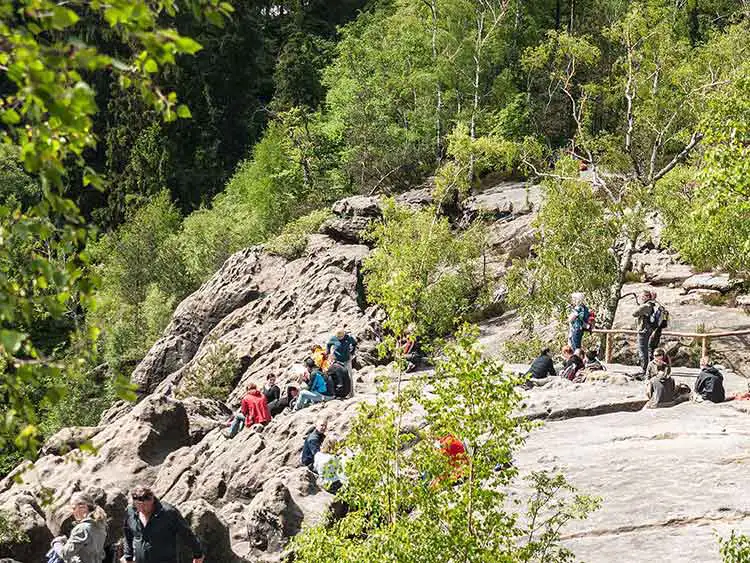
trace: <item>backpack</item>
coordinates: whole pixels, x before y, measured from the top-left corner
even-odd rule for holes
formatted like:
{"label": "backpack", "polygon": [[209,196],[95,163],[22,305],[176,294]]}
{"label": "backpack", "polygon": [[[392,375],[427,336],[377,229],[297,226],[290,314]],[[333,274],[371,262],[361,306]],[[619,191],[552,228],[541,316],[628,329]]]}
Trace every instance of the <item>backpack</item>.
{"label": "backpack", "polygon": [[596,312],[593,310],[589,310],[584,326],[584,329],[590,332],[595,328],[596,320]]}
{"label": "backpack", "polygon": [[649,317],[649,323],[652,328],[657,329],[662,329],[668,327],[669,317],[669,313],[667,309],[663,307],[664,306],[657,302],[653,305],[651,314]]}

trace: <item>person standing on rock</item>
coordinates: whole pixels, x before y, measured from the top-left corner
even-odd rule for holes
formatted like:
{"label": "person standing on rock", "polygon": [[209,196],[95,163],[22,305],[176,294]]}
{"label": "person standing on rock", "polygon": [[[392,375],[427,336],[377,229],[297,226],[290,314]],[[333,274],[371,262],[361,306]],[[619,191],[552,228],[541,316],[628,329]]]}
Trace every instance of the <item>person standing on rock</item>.
{"label": "person standing on rock", "polygon": [[76,523],[68,539],[63,536],[52,541],[52,550],[66,563],[102,563],[105,556],[105,545],[107,534],[107,515],[102,508],[96,505],[91,497],[83,493],[75,493],[71,500],[71,510]]}
{"label": "person standing on rock", "polygon": [[343,328],[339,328],[326,345],[326,351],[328,355],[333,355],[333,359],[343,365],[347,370],[351,379],[352,375],[352,358],[356,350],[357,344],[356,340]]}
{"label": "person standing on rock", "polygon": [[200,542],[190,528],[187,522],[176,508],[165,502],[160,501],[149,487],[137,486],[131,492],[133,504],[127,508],[124,529],[124,560],[128,562],[141,563],[179,563],[178,540],[192,551],[192,563],[203,563],[204,553]]}
{"label": "person standing on rock", "polygon": [[315,455],[320,451],[322,444],[325,439],[325,432],[327,429],[327,418],[319,418],[314,428],[307,436],[303,446],[301,458],[302,464],[312,471],[314,470],[314,465]]}
{"label": "person standing on rock", "polygon": [[583,335],[588,326],[589,310],[584,301],[586,296],[580,292],[576,292],[571,295],[572,308],[568,317],[569,329],[568,343],[573,350],[583,347],[582,346]]}
{"label": "person standing on rock", "polygon": [[651,338],[654,332],[654,327],[651,321],[654,311],[655,305],[652,298],[652,293],[648,290],[644,290],[641,295],[639,306],[632,315],[636,318],[636,328],[638,332],[638,346],[641,368],[640,378],[645,380],[650,358],[650,346]]}

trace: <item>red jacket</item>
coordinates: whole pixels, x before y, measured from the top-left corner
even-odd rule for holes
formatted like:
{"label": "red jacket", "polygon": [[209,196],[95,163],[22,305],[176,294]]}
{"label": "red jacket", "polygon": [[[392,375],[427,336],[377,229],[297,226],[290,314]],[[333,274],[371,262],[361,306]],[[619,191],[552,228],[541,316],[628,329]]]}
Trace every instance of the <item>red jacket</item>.
{"label": "red jacket", "polygon": [[271,420],[271,416],[267,401],[265,397],[259,390],[255,389],[246,394],[241,403],[241,411],[245,416],[246,428],[258,423],[265,423]]}

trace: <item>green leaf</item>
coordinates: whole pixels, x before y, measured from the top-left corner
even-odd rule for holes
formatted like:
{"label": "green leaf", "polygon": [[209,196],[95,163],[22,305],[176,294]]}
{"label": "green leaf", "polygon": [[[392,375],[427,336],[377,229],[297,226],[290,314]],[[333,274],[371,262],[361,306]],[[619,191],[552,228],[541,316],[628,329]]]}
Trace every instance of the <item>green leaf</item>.
{"label": "green leaf", "polygon": [[192,117],[191,113],[189,109],[186,105],[182,104],[177,107],[176,111],[179,118],[190,118]]}
{"label": "green leaf", "polygon": [[17,331],[2,329],[0,332],[0,344],[5,352],[12,355],[18,352],[21,346],[28,335]]}
{"label": "green leaf", "polygon": [[51,18],[51,25],[53,29],[62,30],[75,24],[79,19],[79,17],[73,10],[59,6],[55,6],[52,11]]}
{"label": "green leaf", "polygon": [[180,52],[189,54],[191,55],[196,53],[203,48],[201,44],[189,37],[177,36],[174,40],[175,45]]}
{"label": "green leaf", "polygon": [[20,116],[17,111],[11,108],[6,110],[2,112],[2,121],[7,124],[14,125],[20,122]]}
{"label": "green leaf", "polygon": [[148,59],[145,63],[143,67],[143,70],[147,73],[152,74],[157,72],[158,70],[158,66],[156,62],[152,59]]}

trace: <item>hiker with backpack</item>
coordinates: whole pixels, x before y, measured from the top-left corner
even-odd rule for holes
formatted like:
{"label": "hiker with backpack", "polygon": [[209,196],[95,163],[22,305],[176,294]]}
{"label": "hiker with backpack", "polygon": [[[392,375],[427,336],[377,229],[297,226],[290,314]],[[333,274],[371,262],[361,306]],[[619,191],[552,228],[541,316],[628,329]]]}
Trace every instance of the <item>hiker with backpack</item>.
{"label": "hiker with backpack", "polygon": [[312,404],[333,399],[335,396],[335,387],[331,378],[326,379],[311,357],[305,358],[305,371],[302,377],[303,382],[307,384],[308,388],[300,390],[294,409],[294,411],[300,410]]}
{"label": "hiker with backpack", "polygon": [[51,563],[63,562],[68,563],[102,563],[105,558],[105,544],[107,536],[107,515],[101,507],[97,506],[89,495],[80,492],[73,495],[70,506],[73,517],[76,523],[68,539],[64,535],[53,539],[50,551],[47,554],[47,561]]}
{"label": "hiker with backpack", "polygon": [[636,319],[636,329],[638,332],[638,346],[641,369],[640,378],[645,380],[650,358],[650,342],[654,329],[652,322],[652,315],[654,311],[655,305],[651,298],[651,292],[648,290],[644,290],[641,295],[640,301],[636,299],[640,306],[636,310],[633,315]]}
{"label": "hiker with backpack", "polygon": [[592,313],[584,302],[585,298],[584,294],[580,292],[576,292],[571,295],[572,308],[568,318],[569,328],[568,343],[573,350],[581,348],[584,332],[593,328],[591,318]]}
{"label": "hiker with backpack", "polygon": [[650,291],[650,298],[653,304],[653,310],[650,316],[649,321],[653,329],[653,330],[649,339],[649,350],[650,358],[654,358],[654,352],[659,346],[662,333],[662,330],[668,326],[669,318],[669,312],[662,304],[657,301],[657,293],[654,291]]}

